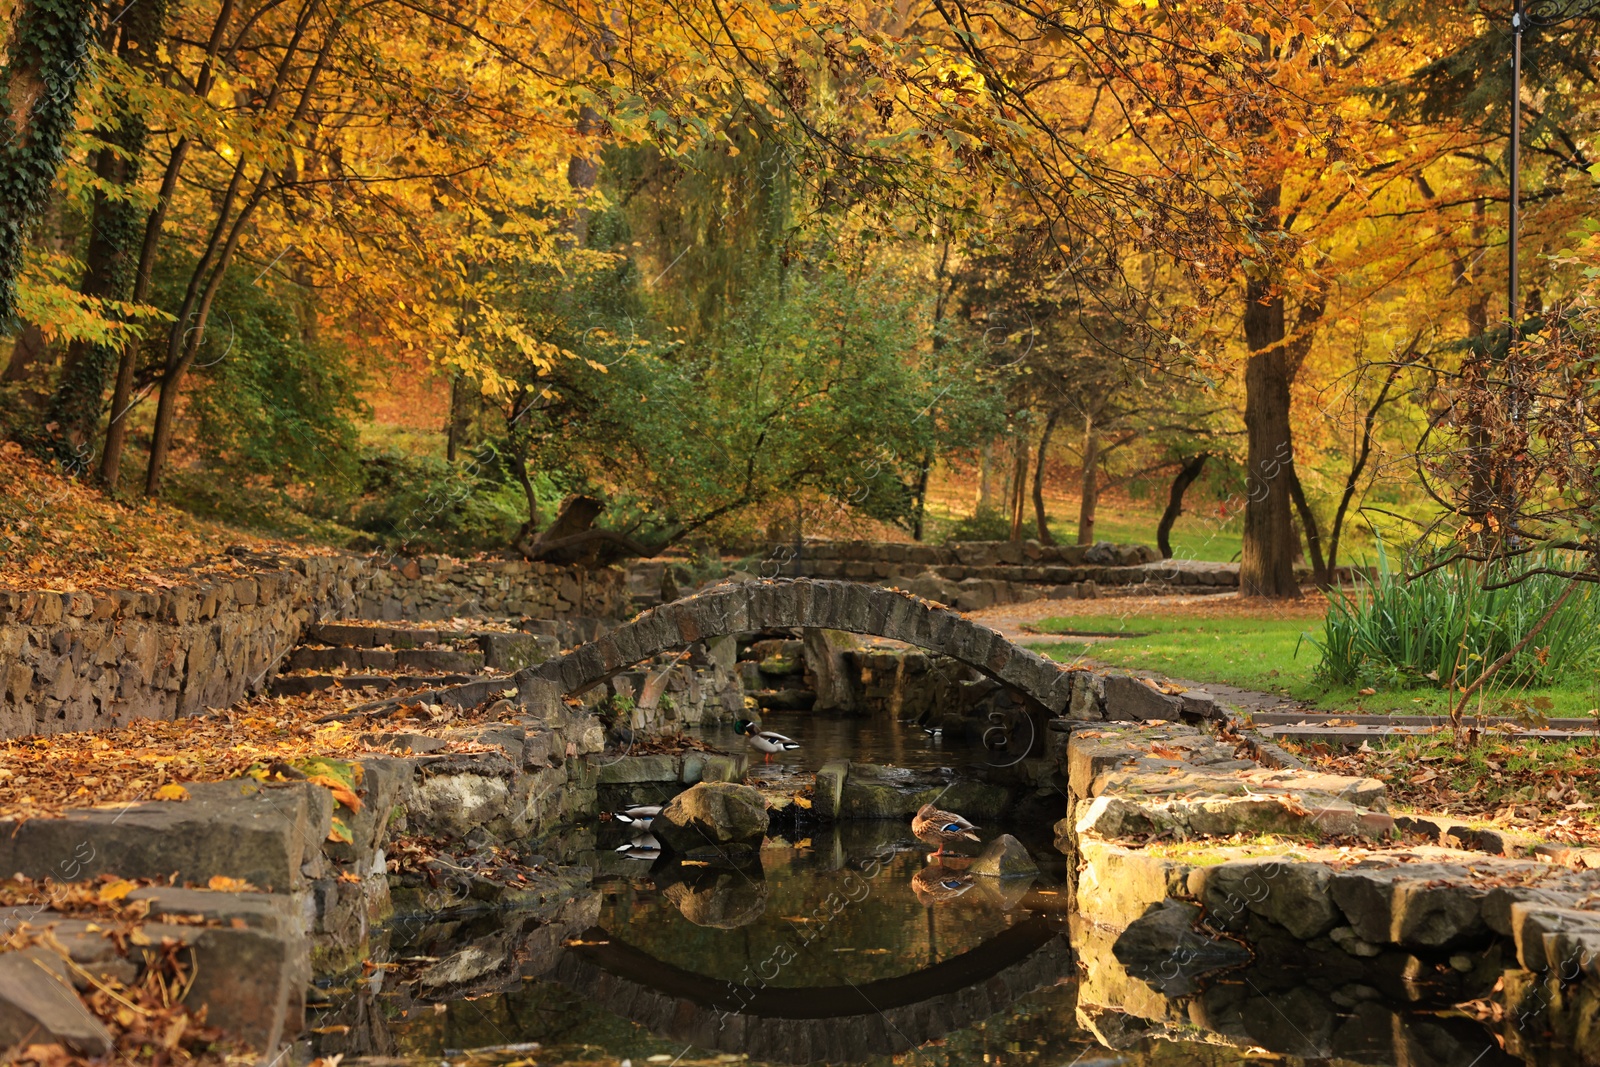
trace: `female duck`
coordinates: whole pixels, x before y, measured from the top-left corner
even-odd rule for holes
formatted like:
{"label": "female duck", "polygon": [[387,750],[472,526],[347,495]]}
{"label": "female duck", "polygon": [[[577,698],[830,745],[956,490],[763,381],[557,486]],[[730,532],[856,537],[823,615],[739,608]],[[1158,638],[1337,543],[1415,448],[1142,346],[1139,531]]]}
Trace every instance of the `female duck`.
{"label": "female duck", "polygon": [[913,818],[912,829],[915,836],[926,843],[934,845],[939,849],[934,855],[942,855],[946,847],[964,843],[977,844],[981,842],[975,831],[976,827],[963,817],[955,813],[938,809],[931,802],[922,806]]}
{"label": "female duck", "polygon": [[747,720],[740,720],[735,726],[748,736],[749,747],[764,754],[764,761],[770,761],[772,754],[797,750],[801,747],[799,743],[781,734],[770,731],[760,731],[755,723]]}

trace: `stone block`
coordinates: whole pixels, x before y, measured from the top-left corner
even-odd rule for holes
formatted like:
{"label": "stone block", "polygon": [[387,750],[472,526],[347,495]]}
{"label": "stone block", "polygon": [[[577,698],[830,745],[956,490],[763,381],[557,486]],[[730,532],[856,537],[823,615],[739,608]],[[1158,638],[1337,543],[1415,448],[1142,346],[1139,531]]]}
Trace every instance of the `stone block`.
{"label": "stone block", "polygon": [[190,785],[188,801],[135,803],[120,807],[76,811],[55,819],[0,820],[0,870],[71,882],[104,874],[164,880],[176,872],[180,881],[203,883],[217,875],[243,879],[263,890],[286,893],[303,885],[302,865],[318,853],[331,825],[332,799],[327,788],[300,783],[269,787],[247,779]]}
{"label": "stone block", "polygon": [[813,798],[813,811],[819,818],[832,820],[838,818],[841,810],[844,787],[849,773],[849,761],[834,761],[824,765],[816,774]]}
{"label": "stone block", "polygon": [[666,754],[623,756],[608,763],[601,763],[598,768],[598,784],[611,785],[672,782],[680,781],[681,770],[676,757]]}
{"label": "stone block", "polygon": [[107,1056],[114,1050],[112,1035],[82,1003],[66,976],[66,966],[59,957],[41,947],[0,954],[0,1049],[17,1050],[32,1044],[61,1044],[87,1057]]}
{"label": "stone block", "polygon": [[1185,894],[1190,864],[1091,839],[1082,839],[1079,846],[1080,867],[1075,898],[1079,913],[1092,922],[1118,929],[1126,927],[1143,915],[1151,906]]}
{"label": "stone block", "polygon": [[1332,870],[1324,864],[1285,858],[1240,859],[1218,865],[1197,867],[1188,875],[1187,890],[1207,907],[1207,919],[1220,929],[1242,930],[1249,912],[1283,926],[1293,936],[1305,941],[1325,934],[1343,921],[1343,915],[1331,897]]}
{"label": "stone block", "polygon": [[1139,679],[1126,675],[1113,675],[1104,677],[1104,685],[1106,717],[1112,720],[1179,720],[1184,704],[1178,697],[1162,693]]}

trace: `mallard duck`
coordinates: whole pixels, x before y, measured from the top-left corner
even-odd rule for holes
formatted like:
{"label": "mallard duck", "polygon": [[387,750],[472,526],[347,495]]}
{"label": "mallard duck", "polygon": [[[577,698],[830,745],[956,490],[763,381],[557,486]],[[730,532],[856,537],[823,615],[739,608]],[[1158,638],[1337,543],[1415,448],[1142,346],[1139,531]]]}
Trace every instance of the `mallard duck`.
{"label": "mallard duck", "polygon": [[650,861],[657,859],[662,855],[662,846],[658,839],[648,834],[640,834],[624,845],[617,847],[615,851],[631,859]]}
{"label": "mallard duck", "polygon": [[930,802],[922,806],[912,820],[912,829],[915,836],[924,842],[936,845],[938,850],[934,855],[942,855],[945,847],[961,843],[977,844],[981,841],[975,831],[976,827],[960,815],[939,809]]}
{"label": "mallard duck", "polygon": [[661,813],[664,805],[637,805],[613,813],[613,819],[618,823],[634,827],[639,830],[649,830],[654,818]]}
{"label": "mallard duck", "polygon": [[736,725],[739,730],[747,735],[749,747],[764,754],[764,761],[769,761],[774,753],[798,750],[801,744],[786,736],[772,731],[760,731],[756,723],[746,720],[741,720]]}
{"label": "mallard duck", "polygon": [[975,883],[974,878],[966,873],[935,865],[920,870],[913,876],[911,884],[915,895],[922,904],[929,905],[950,901],[960,896],[972,888]]}

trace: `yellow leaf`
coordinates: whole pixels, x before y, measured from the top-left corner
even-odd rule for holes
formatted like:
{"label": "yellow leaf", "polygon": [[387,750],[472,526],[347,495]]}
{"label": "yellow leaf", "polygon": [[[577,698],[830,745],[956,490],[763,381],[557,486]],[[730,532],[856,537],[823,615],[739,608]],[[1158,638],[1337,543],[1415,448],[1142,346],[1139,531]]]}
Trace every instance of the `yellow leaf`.
{"label": "yellow leaf", "polygon": [[157,788],[153,794],[154,799],[164,801],[183,801],[189,799],[189,792],[184,786],[174,783],[170,783]]}
{"label": "yellow leaf", "polygon": [[114,903],[127,897],[137,886],[136,882],[125,880],[117,880],[103,886],[97,895],[98,902],[105,904]]}
{"label": "yellow leaf", "polygon": [[214,875],[208,881],[207,886],[209,890],[228,892],[241,892],[255,889],[247,880],[219,875]]}
{"label": "yellow leaf", "polygon": [[345,823],[340,819],[336,817],[332,820],[330,831],[327,840],[349,844],[353,843],[353,834]]}

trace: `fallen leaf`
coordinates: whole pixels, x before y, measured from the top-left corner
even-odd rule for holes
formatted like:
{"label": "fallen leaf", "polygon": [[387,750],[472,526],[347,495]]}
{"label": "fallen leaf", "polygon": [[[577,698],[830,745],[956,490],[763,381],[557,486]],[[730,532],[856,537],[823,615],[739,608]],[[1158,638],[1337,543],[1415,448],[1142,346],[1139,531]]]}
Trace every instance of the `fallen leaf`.
{"label": "fallen leaf", "polygon": [[170,783],[160,787],[154,791],[153,798],[160,801],[184,801],[189,799],[190,794],[184,786],[174,783]]}
{"label": "fallen leaf", "polygon": [[101,903],[108,904],[120,901],[127,897],[134,889],[138,888],[137,883],[126,880],[116,880],[103,886],[97,894],[97,898]]}
{"label": "fallen leaf", "polygon": [[256,888],[246,880],[221,875],[211,876],[206,886],[211,890],[225,892],[239,892],[252,891]]}

